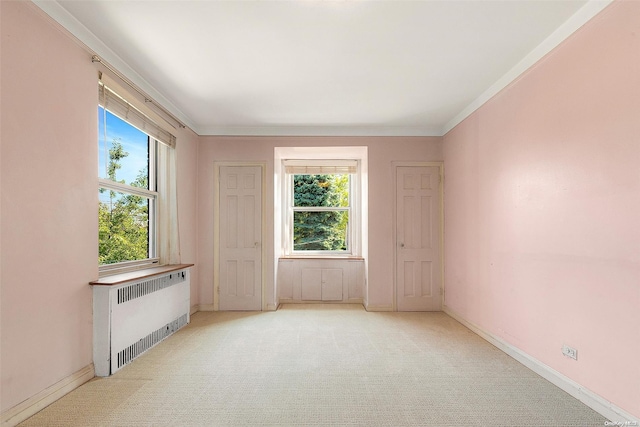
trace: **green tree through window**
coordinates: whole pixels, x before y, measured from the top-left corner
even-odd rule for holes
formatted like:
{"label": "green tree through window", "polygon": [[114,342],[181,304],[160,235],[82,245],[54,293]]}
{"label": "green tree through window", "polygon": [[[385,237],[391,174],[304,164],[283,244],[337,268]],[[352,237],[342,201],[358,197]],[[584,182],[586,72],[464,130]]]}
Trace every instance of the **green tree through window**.
{"label": "green tree through window", "polygon": [[295,251],[348,251],[348,236],[350,201],[349,194],[349,174],[305,174],[293,176],[293,247]]}
{"label": "green tree through window", "polygon": [[[99,204],[99,265],[110,264],[126,261],[145,259],[149,258],[149,199],[138,195],[117,191],[113,189],[99,188],[100,193],[109,197],[101,197]],[[117,180],[117,172],[121,167],[121,160],[129,155],[123,148],[119,141],[114,140],[109,151],[109,161],[107,167],[108,180],[122,184],[126,184],[124,180]],[[134,187],[148,189],[148,172],[146,168],[141,170],[135,180],[128,184]]]}

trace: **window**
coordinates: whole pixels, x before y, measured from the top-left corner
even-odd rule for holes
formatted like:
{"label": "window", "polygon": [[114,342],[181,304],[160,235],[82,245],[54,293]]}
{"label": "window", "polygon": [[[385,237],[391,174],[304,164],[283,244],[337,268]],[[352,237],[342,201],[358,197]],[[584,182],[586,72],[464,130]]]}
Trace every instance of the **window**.
{"label": "window", "polygon": [[119,118],[103,108],[99,107],[99,265],[146,260],[151,261],[156,258],[156,222],[155,217],[157,198],[155,174],[156,147],[157,142],[125,121]]}
{"label": "window", "polygon": [[288,254],[313,255],[350,255],[355,253],[354,219],[356,219],[354,197],[357,178],[357,160],[286,160],[284,166],[288,184],[287,195],[287,220],[289,232]]}
{"label": "window", "polygon": [[122,271],[131,268],[139,268],[161,261],[161,252],[172,252],[172,248],[164,250],[166,245],[170,245],[166,238],[162,239],[157,230],[164,226],[159,219],[171,220],[162,211],[170,198],[166,190],[160,194],[157,188],[168,188],[168,172],[157,167],[163,158],[172,160],[175,137],[157,125],[138,109],[101,81],[99,85],[98,127],[99,131],[98,142],[98,171],[99,267],[101,273]]}

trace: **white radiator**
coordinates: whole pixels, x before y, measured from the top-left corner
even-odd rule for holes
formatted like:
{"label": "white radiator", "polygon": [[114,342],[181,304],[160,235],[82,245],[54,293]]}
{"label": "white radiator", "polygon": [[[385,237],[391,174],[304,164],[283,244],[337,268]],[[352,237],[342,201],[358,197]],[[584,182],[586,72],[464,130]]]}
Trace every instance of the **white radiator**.
{"label": "white radiator", "polygon": [[130,281],[115,285],[93,285],[94,346],[93,346],[95,371],[97,376],[109,376],[140,355],[188,323],[190,319],[190,288],[189,269],[184,269],[135,281]]}

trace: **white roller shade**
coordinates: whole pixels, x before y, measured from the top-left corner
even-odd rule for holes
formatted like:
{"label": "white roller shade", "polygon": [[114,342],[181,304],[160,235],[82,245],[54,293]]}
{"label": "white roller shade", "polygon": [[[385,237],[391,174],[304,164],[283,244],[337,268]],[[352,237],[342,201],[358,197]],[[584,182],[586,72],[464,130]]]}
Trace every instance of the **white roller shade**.
{"label": "white roller shade", "polygon": [[296,174],[300,175],[307,174],[353,174],[357,173],[358,164],[358,160],[284,160],[284,167],[286,174]]}
{"label": "white roller shade", "polygon": [[108,87],[103,82],[99,82],[99,104],[104,108],[113,114],[126,121],[151,137],[170,147],[175,148],[176,142],[176,137],[172,134],[163,128],[133,105],[116,93],[115,91]]}

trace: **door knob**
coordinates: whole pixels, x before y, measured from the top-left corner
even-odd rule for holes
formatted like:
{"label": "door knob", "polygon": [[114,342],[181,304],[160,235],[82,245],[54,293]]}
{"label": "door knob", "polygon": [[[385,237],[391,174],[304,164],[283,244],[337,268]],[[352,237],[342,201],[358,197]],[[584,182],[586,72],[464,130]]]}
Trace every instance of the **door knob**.
{"label": "door knob", "polygon": [[404,243],[400,243],[400,247],[403,248],[405,247]]}

